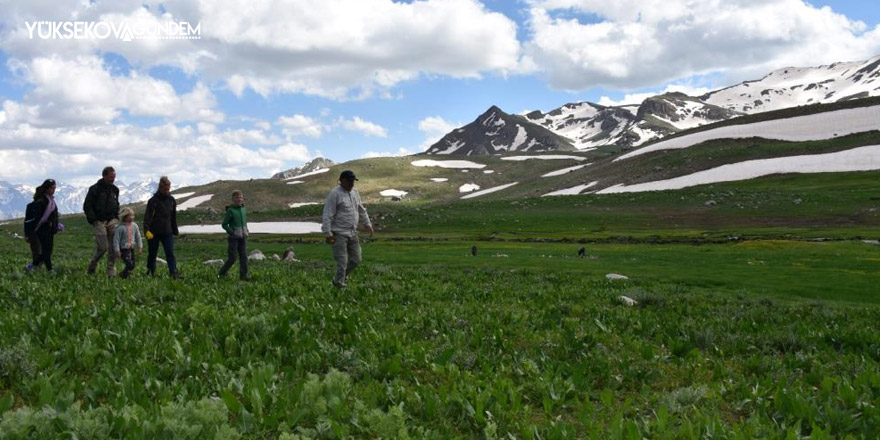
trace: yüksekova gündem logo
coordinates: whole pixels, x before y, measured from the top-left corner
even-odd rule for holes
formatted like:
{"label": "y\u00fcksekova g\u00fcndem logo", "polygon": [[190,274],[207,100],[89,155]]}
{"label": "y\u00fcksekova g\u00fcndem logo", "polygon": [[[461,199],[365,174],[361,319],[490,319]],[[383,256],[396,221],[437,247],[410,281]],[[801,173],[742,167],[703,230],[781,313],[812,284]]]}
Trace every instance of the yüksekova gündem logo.
{"label": "y\u00fcksekova g\u00fcndem logo", "polygon": [[145,40],[164,40],[201,39],[200,21],[193,26],[190,22],[179,21],[138,22],[132,23],[124,21],[120,22],[94,21],[37,21],[25,23],[30,39],[57,40],[117,39],[122,41]]}

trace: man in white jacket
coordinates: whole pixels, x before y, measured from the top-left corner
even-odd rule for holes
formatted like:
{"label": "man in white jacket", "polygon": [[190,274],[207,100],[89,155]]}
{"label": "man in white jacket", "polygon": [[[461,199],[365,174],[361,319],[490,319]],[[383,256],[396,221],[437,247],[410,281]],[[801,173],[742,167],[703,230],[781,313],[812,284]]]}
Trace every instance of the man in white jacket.
{"label": "man in white jacket", "polygon": [[330,191],[324,204],[323,213],[322,231],[325,236],[325,241],[333,246],[333,256],[336,262],[336,273],[332,284],[338,288],[346,288],[346,278],[361,262],[361,249],[357,229],[360,224],[364,224],[364,229],[372,236],[374,232],[370,219],[358,193],[354,188],[354,182],[358,180],[352,170],[344,170],[339,177],[339,185]]}

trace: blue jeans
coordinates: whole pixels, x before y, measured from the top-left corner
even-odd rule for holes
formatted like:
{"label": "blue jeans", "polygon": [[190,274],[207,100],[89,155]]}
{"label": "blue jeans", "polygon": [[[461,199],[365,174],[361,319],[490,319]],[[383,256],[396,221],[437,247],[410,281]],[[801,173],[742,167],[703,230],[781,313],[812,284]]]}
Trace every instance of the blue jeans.
{"label": "blue jeans", "polygon": [[167,261],[169,272],[173,275],[177,273],[176,260],[174,254],[174,238],[172,234],[165,235],[154,235],[153,239],[148,240],[148,250],[147,269],[149,274],[154,274],[159,244],[161,243],[165,253],[165,257]]}

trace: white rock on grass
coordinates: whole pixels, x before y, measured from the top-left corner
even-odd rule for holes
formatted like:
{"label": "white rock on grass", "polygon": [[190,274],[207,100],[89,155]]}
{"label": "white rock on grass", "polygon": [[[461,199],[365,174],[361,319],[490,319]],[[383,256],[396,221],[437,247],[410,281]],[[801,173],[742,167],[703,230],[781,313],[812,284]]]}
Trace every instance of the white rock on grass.
{"label": "white rock on grass", "polygon": [[638,303],[637,301],[624,295],[618,296],[618,300],[624,305],[631,307],[637,305]]}
{"label": "white rock on grass", "polygon": [[281,257],[277,254],[272,254],[272,256],[271,258],[276,261],[281,261]]}
{"label": "white rock on grass", "polygon": [[248,257],[249,260],[265,260],[266,256],[258,249],[253,250]]}
{"label": "white rock on grass", "polygon": [[629,280],[629,277],[628,277],[624,275],[614,273],[610,273],[605,275],[608,280]]}
{"label": "white rock on grass", "polygon": [[202,263],[205,265],[222,265],[224,264],[224,260],[220,259],[214,259],[210,260],[207,260]]}
{"label": "white rock on grass", "polygon": [[289,246],[283,253],[282,261],[297,261],[295,257],[295,253],[293,248]]}
{"label": "white rock on grass", "polygon": [[158,258],[157,256],[156,261],[159,263],[167,265],[167,261],[161,258]]}

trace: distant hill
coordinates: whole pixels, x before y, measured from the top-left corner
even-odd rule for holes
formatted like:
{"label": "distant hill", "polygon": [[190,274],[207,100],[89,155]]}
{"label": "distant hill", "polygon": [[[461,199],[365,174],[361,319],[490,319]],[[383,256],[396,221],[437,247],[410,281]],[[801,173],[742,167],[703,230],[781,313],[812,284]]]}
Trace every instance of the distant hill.
{"label": "distant hill", "polygon": [[[880,98],[866,99],[802,107],[745,116],[736,125],[732,119],[683,131],[668,139],[678,141],[668,145],[661,141],[625,152],[600,149],[586,151],[544,152],[516,151],[490,155],[424,155],[361,159],[331,166],[328,171],[308,175],[294,180],[260,179],[245,181],[223,181],[187,188],[195,197],[229,193],[233,189],[243,189],[250,212],[272,212],[281,217],[317,217],[327,192],[337,184],[337,177],[343,169],[353,169],[360,179],[356,186],[366,204],[399,203],[414,206],[454,203],[467,196],[472,200],[518,200],[540,196],[645,191],[664,185],[695,185],[689,179],[699,182],[749,179],[771,174],[800,172],[815,173],[880,169]],[[216,217],[228,200],[214,196],[188,211],[205,222],[220,221]],[[523,124],[519,118],[503,119],[506,124]],[[781,140],[792,133],[802,138],[796,140]],[[492,121],[489,114],[477,123]]]}

